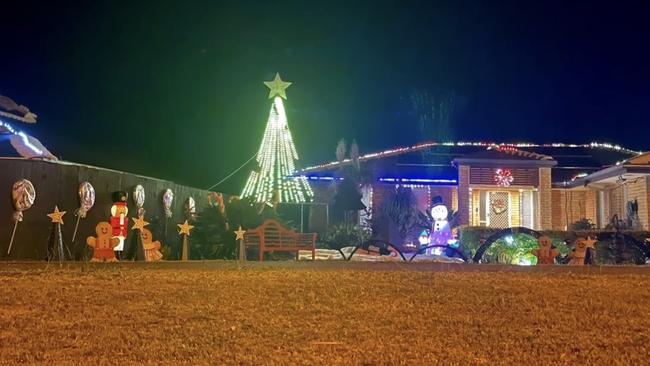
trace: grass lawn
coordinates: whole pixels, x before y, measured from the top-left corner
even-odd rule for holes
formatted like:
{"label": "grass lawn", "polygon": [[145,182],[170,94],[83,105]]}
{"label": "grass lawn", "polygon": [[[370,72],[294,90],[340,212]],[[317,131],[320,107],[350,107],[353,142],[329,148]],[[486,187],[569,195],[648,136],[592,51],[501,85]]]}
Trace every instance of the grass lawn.
{"label": "grass lawn", "polygon": [[371,365],[393,364],[414,365],[577,364],[600,365],[638,365],[650,363],[650,272],[643,270],[600,273],[463,271],[430,271],[421,267],[388,263],[356,265],[352,263],[337,266],[285,264],[239,268],[234,263],[209,266],[186,266],[73,265],[62,269],[57,266],[9,264],[0,265],[0,362],[5,364],[30,363],[91,365],[100,364],[224,364],[263,365],[312,364]]}

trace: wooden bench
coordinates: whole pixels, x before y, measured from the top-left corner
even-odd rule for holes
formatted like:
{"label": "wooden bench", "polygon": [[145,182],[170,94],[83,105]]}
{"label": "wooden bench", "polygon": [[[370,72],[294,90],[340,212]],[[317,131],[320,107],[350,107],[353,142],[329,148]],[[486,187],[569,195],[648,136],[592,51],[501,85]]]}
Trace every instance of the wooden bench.
{"label": "wooden bench", "polygon": [[295,252],[298,258],[298,250],[311,250],[312,254],[312,260],[315,259],[315,248],[317,233],[298,233],[285,228],[276,221],[272,219],[268,219],[262,225],[255,229],[247,230],[244,236],[244,244],[245,248],[254,247],[259,249],[259,260],[264,261],[264,253],[283,252]]}

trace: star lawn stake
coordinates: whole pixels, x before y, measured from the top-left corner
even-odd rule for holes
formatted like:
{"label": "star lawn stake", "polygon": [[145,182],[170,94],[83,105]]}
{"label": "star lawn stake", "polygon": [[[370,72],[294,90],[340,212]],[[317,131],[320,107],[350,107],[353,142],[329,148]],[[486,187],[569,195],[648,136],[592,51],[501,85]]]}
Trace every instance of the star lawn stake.
{"label": "star lawn stake", "polygon": [[64,224],[62,217],[66,214],[66,211],[59,211],[58,206],[55,205],[55,209],[53,213],[47,214],[48,217],[50,217],[52,223]]}
{"label": "star lawn stake", "polygon": [[134,223],[132,227],[132,236],[125,258],[138,261],[145,261],[144,245],[142,239],[141,232],[149,223],[145,221],[143,217],[139,217],[137,218],[132,218]]}
{"label": "star lawn stake", "polygon": [[189,241],[190,231],[195,227],[191,225],[190,226],[187,220],[182,224],[176,224],[179,228],[179,233],[182,237],[182,242],[181,261],[187,261],[189,258]]}
{"label": "star lawn stake", "polygon": [[590,248],[594,250],[596,250],[595,246],[595,242],[596,244],[598,240],[592,239],[589,235],[585,241],[586,248]]}
{"label": "star lawn stake", "polygon": [[235,240],[239,241],[239,259],[240,261],[244,261],[246,260],[246,256],[244,244],[244,235],[246,231],[242,229],[241,224],[237,230],[233,232],[237,235],[236,236]]}
{"label": "star lawn stake", "polygon": [[57,259],[61,264],[65,259],[65,255],[62,235],[61,226],[63,222],[62,216],[65,215],[66,211],[59,211],[58,206],[55,206],[54,212],[46,215],[50,218],[53,225],[51,234],[49,239],[48,246],[48,251],[47,257],[48,261]]}

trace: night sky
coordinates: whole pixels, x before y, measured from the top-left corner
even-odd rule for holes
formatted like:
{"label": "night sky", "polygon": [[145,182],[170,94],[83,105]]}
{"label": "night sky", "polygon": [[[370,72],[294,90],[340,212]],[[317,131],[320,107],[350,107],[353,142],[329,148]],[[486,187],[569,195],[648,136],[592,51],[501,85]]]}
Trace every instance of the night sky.
{"label": "night sky", "polygon": [[[650,149],[647,126],[650,101],[650,17],[643,2],[613,2],[603,6],[590,2],[433,2],[328,1],[316,6],[309,1],[205,1],[94,1],[53,4],[7,1],[1,5],[0,91],[39,115],[36,126],[20,126],[41,140],[55,155],[67,160],[167,179],[201,188],[212,185],[252,156],[259,146],[271,103],[263,81],[272,79],[276,71],[293,84],[287,91],[287,114],[303,167],[332,159],[338,138],[357,139],[362,153],[433,139],[421,130],[421,109],[413,105],[414,96],[428,96],[435,101],[447,101],[450,127],[447,134],[457,140],[552,142],[611,142],[639,150]],[[217,189],[238,194],[252,165]]]}

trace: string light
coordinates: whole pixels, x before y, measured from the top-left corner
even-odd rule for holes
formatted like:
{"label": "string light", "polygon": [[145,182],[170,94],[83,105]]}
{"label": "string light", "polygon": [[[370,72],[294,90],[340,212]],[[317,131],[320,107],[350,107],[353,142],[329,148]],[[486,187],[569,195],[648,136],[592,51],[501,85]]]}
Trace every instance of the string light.
{"label": "string light", "polygon": [[0,127],[4,128],[12,134],[20,137],[24,146],[25,146],[31,150],[36,154],[38,155],[42,155],[43,151],[29,141],[29,136],[24,133],[24,132],[16,130],[10,125],[0,120]]}
{"label": "string light", "polygon": [[252,171],[242,193],[242,197],[251,197],[258,202],[275,203],[299,203],[309,201],[313,198],[313,192],[305,176],[293,176],[296,172],[295,161],[299,159],[288,125],[286,114],[281,96],[275,96],[271,108],[268,121],[257,156],[259,171]]}
{"label": "string light", "polygon": [[399,183],[422,183],[445,184],[457,184],[457,179],[439,179],[417,178],[399,178],[387,177],[383,177],[378,179],[380,182]]}
{"label": "string light", "polygon": [[[509,147],[514,148],[591,148],[616,151],[624,153],[638,155],[643,152],[628,149],[615,144],[593,142],[586,144],[575,144],[555,143],[545,144],[523,143],[505,143],[483,142],[470,142],[461,141],[457,142],[426,142],[407,147],[400,147],[374,153],[367,154],[360,157],[358,161],[364,161],[373,159],[382,158],[414,152],[434,147],[473,147],[498,148],[505,149]],[[341,164],[347,164],[352,161],[349,159],[344,159],[341,163],[334,161],[327,163],[313,166],[303,169],[302,172],[308,172],[335,167]]]}

